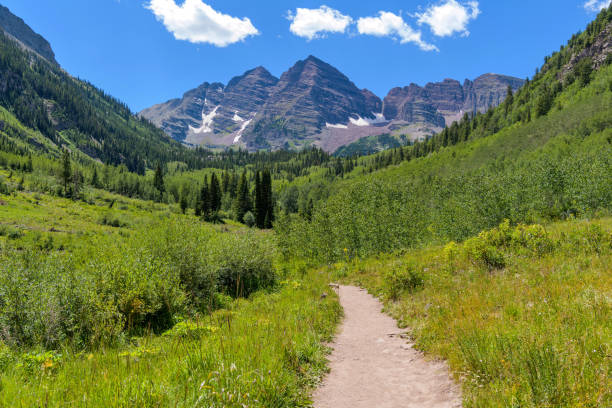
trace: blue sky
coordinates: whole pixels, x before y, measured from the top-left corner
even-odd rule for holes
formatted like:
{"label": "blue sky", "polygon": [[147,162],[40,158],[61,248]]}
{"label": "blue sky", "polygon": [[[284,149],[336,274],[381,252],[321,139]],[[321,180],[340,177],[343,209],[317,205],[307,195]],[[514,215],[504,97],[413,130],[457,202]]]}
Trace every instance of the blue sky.
{"label": "blue sky", "polygon": [[249,69],[262,65],[278,76],[297,61],[312,54],[337,67],[362,88],[370,89],[382,98],[392,87],[441,80],[445,78],[472,79],[484,73],[492,72],[522,77],[531,76],[546,56],[556,49],[595,17],[597,8],[610,0],[418,0],[362,2],[351,0],[288,0],[278,1],[254,0],[91,0],[0,0],[8,8],[50,41],[59,62],[71,74],[87,80],[127,103],[135,111],[177,96],[205,81],[223,83]]}

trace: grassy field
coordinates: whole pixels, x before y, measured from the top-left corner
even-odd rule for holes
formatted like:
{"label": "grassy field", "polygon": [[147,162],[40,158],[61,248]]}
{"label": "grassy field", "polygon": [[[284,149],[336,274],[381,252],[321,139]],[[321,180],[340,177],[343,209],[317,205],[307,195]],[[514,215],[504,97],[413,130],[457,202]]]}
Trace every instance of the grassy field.
{"label": "grassy field", "polygon": [[441,246],[337,264],[327,269],[333,278],[360,285],[384,299],[386,310],[408,329],[417,347],[431,357],[447,359],[455,376],[464,386],[464,407],[608,407],[612,404],[612,218],[592,221],[570,221],[546,226],[512,227],[506,224],[471,239],[462,244],[451,243]]}
{"label": "grassy field", "polygon": [[214,226],[181,214],[178,207],[130,199],[95,190],[87,191],[87,203],[22,191],[0,196],[0,332],[0,407],[64,406],[163,407],[296,407],[309,405],[309,392],[324,372],[327,349],[322,345],[331,339],[341,312],[335,295],[329,291],[324,276],[308,274],[302,265],[278,262],[269,234],[229,224]]}

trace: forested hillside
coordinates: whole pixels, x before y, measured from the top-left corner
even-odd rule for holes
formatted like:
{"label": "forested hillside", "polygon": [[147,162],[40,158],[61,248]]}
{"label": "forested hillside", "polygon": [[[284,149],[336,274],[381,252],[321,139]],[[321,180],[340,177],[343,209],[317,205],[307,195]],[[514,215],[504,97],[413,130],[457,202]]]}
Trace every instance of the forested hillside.
{"label": "forested hillside", "polygon": [[[59,67],[19,47],[16,42],[3,34],[0,39],[0,74],[1,94],[0,104],[19,120],[23,125],[40,133],[49,143],[29,143],[32,150],[58,154],[61,149],[65,147],[107,164],[118,165],[123,164],[132,172],[143,174],[147,168],[153,168],[157,162],[181,161],[187,163],[192,169],[203,166],[200,159],[203,155],[185,148],[172,140],[151,124],[133,115],[127,106],[86,82],[72,77]],[[23,133],[5,123],[5,134],[10,132],[14,138],[23,139]]]}

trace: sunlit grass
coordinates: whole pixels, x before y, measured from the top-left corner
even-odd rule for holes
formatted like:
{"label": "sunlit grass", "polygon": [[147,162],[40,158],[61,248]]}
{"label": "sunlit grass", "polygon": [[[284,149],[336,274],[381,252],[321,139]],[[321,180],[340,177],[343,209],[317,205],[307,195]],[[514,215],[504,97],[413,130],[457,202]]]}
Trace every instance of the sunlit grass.
{"label": "sunlit grass", "polygon": [[[431,358],[440,357],[448,360],[455,377],[463,383],[465,407],[607,407],[612,403],[612,218],[598,221],[574,221],[550,225],[545,230],[554,247],[540,254],[524,246],[510,243],[497,247],[507,266],[493,269],[482,261],[466,254],[462,244],[411,251],[404,254],[334,265],[331,275],[361,285],[385,299],[386,309],[409,330],[418,348],[424,350]],[[398,273],[409,277],[409,271],[423,278],[423,288],[408,285],[410,279],[397,279]]]}

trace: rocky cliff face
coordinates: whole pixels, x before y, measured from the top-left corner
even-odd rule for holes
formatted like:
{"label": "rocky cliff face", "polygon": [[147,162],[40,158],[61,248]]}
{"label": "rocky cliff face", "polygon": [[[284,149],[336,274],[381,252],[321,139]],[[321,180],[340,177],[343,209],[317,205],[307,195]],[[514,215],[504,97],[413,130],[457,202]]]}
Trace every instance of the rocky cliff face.
{"label": "rocky cliff face", "polygon": [[520,79],[494,74],[486,74],[472,81],[466,80],[463,86],[457,80],[447,79],[438,83],[428,83],[424,88],[414,84],[404,88],[395,88],[385,97],[383,112],[386,119],[411,123],[425,123],[437,127],[443,127],[458,119],[466,113],[486,111],[490,107],[498,106],[507,95],[507,87],[511,86],[515,92],[524,83]]}
{"label": "rocky cliff face", "polygon": [[507,76],[492,74],[486,74],[477,78],[473,81],[466,80],[463,87],[464,91],[464,97],[463,112],[483,112],[487,110],[491,107],[495,107],[502,103],[507,95],[507,89],[510,85],[514,92],[523,85],[524,81],[520,79]]}
{"label": "rocky cliff face", "polygon": [[443,128],[445,122],[444,118],[437,110],[430,100],[431,98],[429,92],[415,84],[411,84],[410,86],[402,88],[393,88],[384,100],[383,114],[386,120],[410,123],[426,123]]}
{"label": "rocky cliff face", "polygon": [[571,57],[570,61],[563,68],[560,75],[560,79],[564,80],[569,73],[573,72],[575,66],[582,60],[586,58],[591,58],[593,69],[598,70],[607,63],[612,56],[612,22],[610,22],[595,38],[590,44],[579,52],[574,52]]}
{"label": "rocky cliff face", "polygon": [[162,129],[175,140],[185,141],[191,129],[196,129],[203,126],[203,117],[213,109],[212,107],[218,105],[223,98],[224,85],[219,83],[204,83],[197,88],[186,92],[181,99],[173,99],[167,102],[149,108],[141,112],[142,116],[148,119],[157,126]]}
{"label": "rocky cliff face", "polygon": [[271,93],[269,99],[255,118],[249,133],[245,140],[250,148],[271,147],[276,148],[283,147],[288,135],[307,140],[318,134],[329,124],[347,124],[350,120],[369,119],[374,120],[382,104],[379,98],[367,90],[360,90],[342,73],[330,65],[310,55],[306,60],[300,61],[282,75],[278,83]]}
{"label": "rocky cliff face", "polygon": [[515,90],[522,86],[523,80],[499,75],[487,74],[463,84],[451,78],[438,83],[430,83],[423,87],[413,84],[406,87],[392,89],[383,101],[368,90],[359,88],[337,69],[312,56],[299,61],[278,79],[261,66],[231,80],[227,85],[206,83],[194,90],[188,92],[180,99],[172,100],[145,110],[141,114],[174,138],[189,144],[216,147],[240,145],[250,150],[265,149],[298,148],[309,145],[317,145],[331,152],[363,137],[399,132],[414,140],[425,137],[439,131],[447,124],[459,119],[466,112],[483,111],[502,102],[506,95],[508,84]]}
{"label": "rocky cliff face", "polygon": [[54,53],[49,43],[40,35],[36,33],[20,18],[11,13],[9,9],[0,5],[0,27],[5,34],[20,43],[21,46],[36,53],[47,60],[55,64],[57,64]]}

